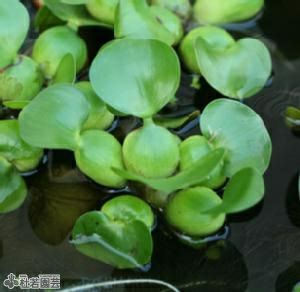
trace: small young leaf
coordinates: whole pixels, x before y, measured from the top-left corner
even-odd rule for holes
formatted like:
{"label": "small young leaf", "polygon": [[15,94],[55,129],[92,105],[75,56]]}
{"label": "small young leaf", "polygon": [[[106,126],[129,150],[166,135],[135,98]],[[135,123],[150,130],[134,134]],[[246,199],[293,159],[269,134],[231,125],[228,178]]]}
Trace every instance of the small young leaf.
{"label": "small young leaf", "polygon": [[156,190],[162,191],[168,193],[185,188],[199,184],[203,181],[209,177],[209,176],[222,161],[224,157],[225,153],[225,149],[217,149],[212,151],[206,155],[198,161],[191,167],[185,170],[180,172],[176,175],[168,178],[156,179],[148,179],[142,176],[137,175],[129,171],[124,170],[116,168],[112,168],[116,173],[126,179],[136,181],[143,183]]}
{"label": "small young leaf", "polygon": [[31,170],[35,168],[38,164],[43,154],[42,149],[31,146],[21,139],[19,131],[19,124],[17,120],[0,120],[0,156],[6,159],[16,167],[19,171],[23,172]]}
{"label": "small young leaf", "polygon": [[30,22],[29,15],[26,8],[24,6],[19,0],[1,0],[0,3],[0,53],[0,68],[4,67],[12,63],[16,57],[18,52],[24,41],[28,31]]}
{"label": "small young leaf", "polygon": [[104,23],[102,23],[93,18],[88,12],[85,6],[86,5],[72,5],[61,2],[63,1],[55,0],[44,0],[45,5],[50,9],[52,13],[60,19],[76,26],[97,26],[108,27],[110,28],[111,26]]}
{"label": "small young leaf", "polygon": [[225,175],[229,177],[233,176],[236,172],[243,168],[250,167],[256,168],[259,172],[264,173],[270,162],[272,150],[271,140],[263,121],[260,116],[247,106],[237,101],[225,99],[218,99],[207,105],[200,117],[200,125],[203,135],[217,147],[223,147],[228,151],[225,160]]}
{"label": "small young leaf", "polygon": [[88,176],[98,183],[108,187],[120,188],[125,185],[125,180],[111,169],[112,167],[123,169],[122,152],[121,145],[115,137],[106,132],[98,130],[88,130],[81,133],[75,153],[76,162],[80,170]]}
{"label": "small young leaf", "polygon": [[77,221],[73,229],[71,243],[75,245],[76,249],[87,256],[101,261],[121,269],[141,267],[150,262],[153,247],[151,235],[149,228],[143,223],[140,221],[123,222],[119,221],[116,222],[103,213],[98,211],[93,211],[82,215]]}
{"label": "small young leaf", "polygon": [[272,67],[272,63],[269,51],[262,42],[256,39],[245,38],[238,41],[233,45],[223,50],[217,50],[201,37],[196,40],[195,46],[197,61],[203,76],[211,86],[224,95],[231,98],[242,99],[250,97],[260,91],[265,85],[271,74]]}
{"label": "small young leaf", "polygon": [[63,83],[74,83],[76,78],[76,65],[75,60],[72,54],[68,53],[61,60],[58,66],[55,74],[52,81],[52,84]]}
{"label": "small young leaf", "polygon": [[132,195],[122,195],[112,199],[108,201],[102,206],[101,211],[105,214],[111,219],[115,221],[119,221],[128,222],[137,220],[143,222],[151,231],[154,221],[154,216],[150,206],[145,202],[139,198]]}
{"label": "small young leaf", "polygon": [[286,125],[293,130],[298,132],[299,130],[300,132],[300,108],[290,106],[286,109],[285,113],[285,117]]}
{"label": "small young leaf", "polygon": [[120,2],[116,12],[116,16],[114,29],[116,38],[122,38],[145,39],[156,39],[166,43],[166,44],[171,45],[176,42],[175,36],[162,24],[156,19],[145,0],[120,0]]}
{"label": "small young leaf", "polygon": [[256,169],[250,168],[244,168],[236,173],[231,179],[225,189],[223,197],[223,203],[208,211],[208,213],[235,213],[243,211],[248,209],[255,205],[263,199],[264,193],[264,181],[262,175]]}
{"label": "small young leaf", "polygon": [[174,96],[179,84],[180,72],[180,67],[178,58],[174,50],[165,44],[157,40],[127,39],[122,39],[111,42],[102,48],[93,62],[90,72],[90,79],[93,87],[97,95],[106,103],[118,111],[127,114],[145,118],[151,116],[157,112],[169,102]]}
{"label": "small young leaf", "polygon": [[18,109],[18,110],[22,109],[30,103],[30,101],[28,100],[15,100],[11,101],[4,101],[3,104],[5,106],[8,108],[13,109]]}
{"label": "small young leaf", "polygon": [[26,185],[22,177],[18,173],[17,171],[4,157],[0,156],[0,214],[9,212],[13,211],[22,205],[25,199],[27,194],[27,190]]}
{"label": "small young leaf", "polygon": [[169,201],[164,212],[166,218],[169,224],[185,234],[192,236],[205,236],[217,231],[224,223],[225,219],[225,213],[212,214],[205,212],[208,209],[218,207],[222,203],[222,199],[212,190],[204,187],[195,187],[197,188],[192,188],[181,191],[172,196]]}
{"label": "small young leaf", "polygon": [[0,74],[0,99],[5,101],[14,100],[31,100],[38,94],[42,87],[44,82],[44,78],[38,64],[32,59],[26,56],[20,56],[15,64],[7,68],[4,72]]}
{"label": "small young leaf", "polygon": [[[71,54],[75,60],[76,66],[76,71],[78,72],[82,69],[85,64],[87,60],[87,47],[83,39],[78,36],[73,30],[66,26],[57,26],[47,30],[40,35],[36,41],[33,48],[32,56],[35,61],[40,64],[42,70],[46,78],[51,79],[55,74],[62,60],[67,54]],[[65,69],[69,71],[69,68]]]}
{"label": "small young leaf", "polygon": [[88,119],[85,123],[82,128],[82,130],[93,129],[97,129],[104,130],[110,127],[112,123],[114,120],[114,115],[108,110],[106,105],[105,104],[95,93],[90,83],[90,82],[83,81],[76,84],[75,86],[83,93],[90,105],[90,114]]}
{"label": "small young leaf", "polygon": [[62,149],[75,150],[79,140],[79,134],[89,115],[90,108],[88,103],[82,93],[73,86],[65,84],[58,84],[47,88],[41,92],[39,94],[28,106],[24,108],[20,115],[20,129],[21,137],[28,143],[35,146],[43,148]]}
{"label": "small young leaf", "polygon": [[206,24],[223,24],[242,21],[246,20],[254,16],[262,9],[264,4],[264,0],[225,0],[196,0],[194,7],[194,19],[201,23]]}
{"label": "small young leaf", "polygon": [[[101,22],[112,26],[112,29],[113,28],[115,21],[115,16],[118,3],[119,5],[119,0],[90,0],[86,2],[86,7],[89,12],[93,17]],[[67,0],[70,1],[72,0]]]}

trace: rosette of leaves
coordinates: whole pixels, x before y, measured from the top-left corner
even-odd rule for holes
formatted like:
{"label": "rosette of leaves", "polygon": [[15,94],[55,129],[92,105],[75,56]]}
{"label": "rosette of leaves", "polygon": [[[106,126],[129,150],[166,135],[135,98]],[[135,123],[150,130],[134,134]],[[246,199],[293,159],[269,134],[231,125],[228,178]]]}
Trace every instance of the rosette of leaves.
{"label": "rosette of leaves", "polygon": [[[23,110],[20,115],[20,130],[22,138],[31,145],[42,148],[55,149],[65,149],[75,152],[75,157],[78,167],[87,175],[95,181],[105,186],[118,188],[125,186],[125,180],[112,171],[112,167],[123,168],[121,144],[110,134],[99,129],[107,124],[107,110],[102,101],[96,102],[87,85],[88,93],[72,85],[64,84],[55,84],[40,92],[36,98],[27,106]],[[96,118],[97,114],[102,115],[103,120],[99,117]],[[78,86],[82,88],[82,84]]]}
{"label": "rosette of leaves", "polygon": [[180,53],[187,68],[194,73],[200,73],[212,87],[225,96],[237,99],[244,99],[252,96],[259,92],[265,85],[271,74],[272,66],[272,62],[270,54],[267,48],[260,40],[251,38],[245,38],[235,41],[229,33],[220,28],[210,26],[193,29],[185,38],[180,45]]}
{"label": "rosette of leaves", "polygon": [[174,45],[179,42],[183,35],[183,28],[180,19],[172,12],[162,6],[155,5],[150,7],[145,0],[120,0],[119,4],[116,11],[114,31],[116,38],[126,38],[157,39],[170,45]]}
{"label": "rosette of leaves", "polygon": [[27,190],[25,182],[19,173],[29,171],[37,167],[43,153],[41,149],[29,145],[20,138],[18,120],[1,120],[0,123],[0,213],[10,212],[21,206],[25,199],[27,194]]}
{"label": "rosette of leaves", "polygon": [[110,200],[103,205],[100,211],[93,211],[86,213],[80,217],[76,222],[72,232],[72,239],[71,243],[75,246],[78,251],[88,256],[106,263],[121,269],[130,268],[141,268],[150,262],[152,253],[153,246],[151,234],[154,218],[152,211],[149,205],[137,197],[130,195],[122,195]]}
{"label": "rosette of leaves", "polygon": [[40,35],[33,46],[32,57],[40,66],[44,75],[48,79],[53,79],[53,83],[62,82],[74,82],[77,71],[78,73],[83,67],[87,60],[87,48],[84,40],[79,37],[76,32],[67,26],[56,26],[45,31]]}
{"label": "rosette of leaves", "polygon": [[196,1],[193,7],[193,16],[195,20],[202,24],[223,24],[243,21],[248,19],[254,16],[261,11],[264,5],[264,0],[230,0],[226,1],[218,0],[196,0]]}

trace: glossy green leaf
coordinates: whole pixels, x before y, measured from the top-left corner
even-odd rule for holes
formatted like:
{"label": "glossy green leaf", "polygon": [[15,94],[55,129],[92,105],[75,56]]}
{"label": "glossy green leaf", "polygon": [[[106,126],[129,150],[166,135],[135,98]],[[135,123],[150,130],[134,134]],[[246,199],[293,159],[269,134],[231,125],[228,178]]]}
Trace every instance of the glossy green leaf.
{"label": "glossy green leaf", "polygon": [[[88,0],[86,4],[86,7],[90,14],[96,19],[102,22],[112,26],[112,29],[115,22],[115,15],[117,7],[119,0]],[[70,1],[72,0],[67,0]]]}
{"label": "glossy green leaf", "polygon": [[169,224],[182,233],[192,236],[205,236],[217,231],[224,224],[225,218],[225,213],[212,214],[204,212],[208,209],[216,207],[222,203],[222,199],[213,191],[207,188],[201,187],[195,187],[197,188],[192,188],[181,191],[172,196],[169,201],[164,212],[166,218]]}
{"label": "glossy green leaf", "polygon": [[86,5],[71,5],[63,2],[59,0],[44,0],[45,5],[51,10],[51,12],[55,15],[60,19],[67,22],[76,27],[83,26],[97,26],[110,27],[110,26],[104,23],[102,23],[92,17],[88,12],[85,6]]}
{"label": "glossy green leaf", "polygon": [[177,137],[163,127],[157,126],[151,122],[148,123],[142,127],[134,131],[127,135],[124,141],[122,151],[123,149],[123,158],[127,169],[132,172],[145,177],[146,178],[161,178],[170,176],[175,172],[179,163],[179,147]]}
{"label": "glossy green leaf", "polygon": [[114,120],[114,115],[108,110],[106,105],[105,104],[95,93],[91,86],[90,82],[83,81],[76,84],[75,86],[83,93],[90,105],[90,112],[88,120],[85,123],[82,128],[82,130],[91,129],[99,129],[103,130],[109,128]]}
{"label": "glossy green leaf", "polygon": [[116,13],[116,16],[114,30],[116,38],[123,38],[146,39],[157,39],[169,45],[175,44],[176,40],[173,34],[156,19],[145,0],[120,0]]}
{"label": "glossy green leaf", "polygon": [[75,152],[75,156],[76,162],[80,170],[88,176],[98,183],[108,187],[120,188],[125,185],[125,180],[120,176],[115,173],[112,169],[113,167],[123,169],[122,152],[121,146],[114,136],[106,132],[98,130],[88,130],[83,132],[80,136],[79,142]]}
{"label": "glossy green leaf", "polygon": [[35,168],[38,164],[43,154],[42,149],[31,146],[21,139],[19,129],[19,124],[17,120],[0,120],[0,156],[6,159],[16,167],[19,171],[23,172],[31,170]]}
{"label": "glossy green leaf", "polygon": [[186,22],[189,18],[191,14],[192,10],[192,8],[189,0],[151,0],[151,4],[154,5],[158,5],[163,7],[171,11],[177,15],[183,22]]}
{"label": "glossy green leaf", "polygon": [[76,78],[76,64],[74,58],[72,54],[68,53],[61,60],[58,66],[52,81],[52,84],[63,83],[74,83]]}
{"label": "glossy green leaf", "polygon": [[9,67],[2,73],[0,73],[0,97],[3,101],[16,100],[31,100],[38,94],[42,87],[44,82],[44,78],[38,64],[32,59],[26,56],[21,56],[15,64]]}
{"label": "glossy green leaf", "polygon": [[195,41],[200,37],[204,39],[208,44],[216,50],[224,51],[227,48],[234,45],[235,41],[231,35],[225,30],[221,28],[212,26],[201,26],[191,30],[184,38],[180,44],[179,51],[182,60],[187,69],[191,72],[201,74],[201,69],[198,64],[197,61],[195,46]]}
{"label": "glossy green leaf", "polygon": [[260,202],[263,198],[264,194],[264,181],[261,173],[259,173],[256,169],[250,168],[244,168],[236,173],[230,180],[225,189],[223,197],[223,202],[218,206],[210,210],[209,213],[235,213],[243,211],[248,209]]}
{"label": "glossy green leaf", "polygon": [[0,50],[0,68],[4,67],[12,63],[16,57],[18,52],[24,41],[28,31],[30,22],[29,17],[27,10],[22,3],[18,0],[1,0],[0,5],[0,44],[1,42]]}
{"label": "glossy green leaf", "polygon": [[203,181],[208,178],[211,173],[222,161],[224,157],[225,153],[225,149],[218,149],[212,151],[198,161],[191,167],[173,176],[168,178],[154,179],[148,179],[142,176],[137,175],[131,172],[115,168],[114,169],[115,172],[124,178],[135,181],[141,182],[154,189],[168,193],[185,188],[199,184]]}
{"label": "glossy green leaf", "polygon": [[[40,35],[39,36],[34,45],[33,48],[32,56],[35,61],[39,63],[44,73],[45,77],[51,79],[55,74],[59,66],[63,59],[67,54],[71,54],[75,60],[76,66],[76,71],[78,72],[82,69],[85,64],[87,60],[87,47],[83,39],[78,36],[75,31],[66,26],[57,26],[47,30]],[[69,71],[69,68],[65,69]]]}
{"label": "glossy green leaf", "polygon": [[264,4],[264,0],[208,0],[196,0],[193,10],[194,10],[194,19],[201,23],[206,24],[223,24],[242,21],[250,18],[254,16],[262,9]]}
{"label": "glossy green leaf", "polygon": [[180,74],[180,67],[178,58],[174,50],[162,42],[155,40],[127,39],[113,41],[101,49],[92,64],[90,72],[90,79],[93,87],[96,93],[102,100],[113,108],[120,112],[141,117],[150,117],[166,105],[174,96],[179,84]]}
{"label": "glossy green leaf", "polygon": [[27,193],[27,189],[23,178],[19,175],[17,171],[4,157],[0,156],[0,214],[9,212],[13,211],[18,208],[22,205],[26,197]]}
{"label": "glossy green leaf", "polygon": [[58,84],[47,88],[38,94],[38,95],[28,106],[24,108],[20,115],[20,127],[21,137],[28,143],[35,146],[43,148],[62,149],[75,150],[79,140],[79,134],[89,115],[90,108],[88,103],[82,93],[77,89],[71,85],[63,84]]}
{"label": "glossy green leaf", "polygon": [[271,74],[272,66],[271,56],[268,50],[262,42],[256,39],[247,38],[241,39],[231,46],[226,48],[225,50],[217,50],[204,39],[198,38],[195,43],[195,46],[197,61],[203,76],[211,86],[224,95],[228,97],[240,99],[251,97],[260,91],[265,85]]}
{"label": "glossy green leaf", "polygon": [[133,221],[129,222],[115,221],[103,213],[96,211],[83,214],[77,221],[74,227],[72,234],[73,240],[70,242],[75,245],[76,249],[82,253],[88,256],[106,263],[121,269],[141,267],[150,262],[152,251],[152,242],[150,230],[145,224],[140,221]]}
{"label": "glossy green leaf", "polygon": [[217,147],[223,147],[228,151],[225,160],[225,174],[230,177],[243,168],[250,167],[255,168],[262,173],[266,170],[270,162],[272,146],[270,137],[262,119],[249,107],[237,101],[225,99],[219,99],[210,103],[204,110],[200,117],[200,125],[203,135]]}
{"label": "glossy green leaf", "polygon": [[108,201],[102,206],[101,211],[114,221],[121,221],[126,222],[133,221],[137,220],[143,222],[151,231],[154,221],[154,216],[150,206],[145,202],[139,198],[135,196],[131,195],[122,195],[112,199]]}

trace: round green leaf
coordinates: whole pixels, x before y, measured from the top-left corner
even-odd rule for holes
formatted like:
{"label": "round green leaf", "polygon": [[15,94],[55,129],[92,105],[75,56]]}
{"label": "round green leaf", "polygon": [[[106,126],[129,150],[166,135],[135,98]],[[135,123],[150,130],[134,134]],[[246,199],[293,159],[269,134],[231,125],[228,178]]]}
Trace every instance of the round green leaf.
{"label": "round green leaf", "polygon": [[0,68],[4,67],[12,63],[16,57],[18,52],[24,41],[28,31],[30,22],[29,17],[27,10],[19,0],[0,0],[0,44],[1,42],[0,51]]}
{"label": "round green leaf", "polygon": [[107,108],[105,104],[95,93],[91,86],[90,82],[83,81],[76,84],[75,86],[83,93],[90,105],[90,114],[88,119],[85,123],[82,128],[82,130],[93,129],[99,129],[103,130],[109,128],[114,120],[114,116]]}
{"label": "round green leaf", "polygon": [[119,0],[88,0],[86,4],[86,7],[90,14],[98,20],[109,25],[113,26],[115,21],[115,15],[117,7]]}
{"label": "round green leaf", "polygon": [[21,139],[19,131],[19,124],[17,120],[0,120],[0,155],[6,159],[16,167],[19,171],[23,172],[31,170],[35,168],[38,164],[43,154],[42,149],[31,146]]}
{"label": "round green leaf", "polygon": [[130,195],[123,195],[112,199],[106,202],[102,207],[101,211],[111,219],[115,221],[121,221],[125,222],[136,221],[141,221],[150,229],[152,228],[154,221],[154,216],[151,207],[146,203],[142,200],[134,196]]}
{"label": "round green leaf", "polygon": [[150,117],[166,105],[174,96],[179,84],[180,74],[180,66],[178,58],[174,50],[160,41],[154,40],[123,39],[114,41],[102,48],[93,62],[90,72],[90,79],[93,87],[98,96],[105,102],[116,110],[125,114],[129,114],[141,117]]}
{"label": "round green leaf", "polygon": [[75,155],[76,163],[81,171],[98,183],[108,187],[122,188],[125,184],[125,180],[114,172],[112,169],[113,167],[123,169],[122,152],[120,143],[110,134],[106,132],[98,130],[87,130],[81,134],[77,149],[76,148]]}
{"label": "round green leaf", "polygon": [[264,193],[264,181],[261,173],[259,173],[256,169],[250,168],[244,168],[236,173],[230,180],[225,189],[223,197],[223,203],[213,209],[209,212],[226,213],[235,213],[243,211],[248,209],[255,205],[263,199]]}
{"label": "round green leaf", "polygon": [[43,75],[40,69],[38,64],[32,59],[26,56],[20,56],[18,62],[8,68],[2,73],[0,73],[0,78],[1,82],[0,89],[0,98],[4,101],[15,100],[30,100],[34,98],[39,92],[43,86],[44,80]]}
{"label": "round green leaf", "polygon": [[85,64],[87,60],[87,48],[85,43],[83,39],[78,36],[75,31],[66,26],[57,26],[47,30],[40,35],[36,41],[34,45],[32,55],[33,59],[41,65],[42,70],[46,78],[52,78],[55,74],[59,66],[63,59],[67,54],[71,54],[75,60],[76,66],[76,72],[78,72],[82,69]]}
{"label": "round green leaf", "polygon": [[27,190],[26,185],[22,177],[18,173],[17,171],[4,157],[0,156],[0,214],[9,212],[13,211],[18,208],[22,205],[27,195]]}
{"label": "round green leaf", "polygon": [[179,50],[180,55],[182,60],[189,71],[200,74],[201,70],[197,62],[195,47],[195,41],[200,37],[204,39],[210,46],[217,50],[224,50],[229,47],[235,43],[235,41],[229,33],[225,30],[221,28],[212,26],[202,26],[196,28],[192,30],[185,36],[180,45]]}
{"label": "round green leaf", "polygon": [[40,93],[38,95],[29,105],[24,108],[20,115],[20,129],[21,137],[28,143],[35,146],[43,148],[62,149],[74,150],[78,144],[80,132],[89,115],[89,105],[82,93],[71,85],[63,84],[58,84],[47,88]]}
{"label": "round green leaf", "polygon": [[161,23],[157,20],[151,11],[150,8],[145,0],[120,0],[116,13],[116,16],[114,30],[116,38],[123,38],[146,39],[157,39],[169,45],[173,45],[176,41],[174,35]]}
{"label": "round green leaf", "polygon": [[152,240],[150,230],[145,224],[140,221],[133,221],[129,222],[115,221],[111,219],[102,212],[94,211],[82,215],[77,221],[73,229],[71,243],[75,245],[76,249],[85,255],[101,261],[121,269],[141,267],[150,262],[152,251]]}
{"label": "round green leaf", "polygon": [[123,145],[123,154],[124,162],[128,170],[148,178],[154,178],[167,177],[174,173],[177,168],[179,161],[179,149],[178,142],[175,135],[174,135],[163,127],[157,126],[151,122],[136,130],[130,133],[126,138]]}
{"label": "round green leaf", "polygon": [[225,0],[196,0],[194,7],[194,19],[201,23],[208,24],[222,24],[242,21],[250,18],[254,16],[262,9],[264,4],[264,0]]}
{"label": "round green leaf", "polygon": [[225,214],[216,214],[203,213],[208,209],[220,205],[222,202],[221,198],[213,191],[207,188],[201,187],[194,188],[188,189],[180,192],[171,197],[164,212],[168,223],[181,232],[191,236],[205,236],[217,231],[224,224],[225,218]]}
{"label": "round green leaf", "polygon": [[271,56],[268,50],[262,42],[256,39],[245,38],[240,40],[223,50],[216,49],[201,37],[196,40],[195,46],[197,61],[203,76],[211,86],[224,95],[232,98],[243,99],[253,96],[263,88],[271,74],[272,66]]}
{"label": "round green leaf", "polygon": [[270,162],[272,146],[270,137],[262,119],[249,107],[237,101],[225,99],[219,99],[210,103],[204,110],[200,118],[200,125],[203,135],[217,147],[223,147],[228,150],[225,160],[225,174],[230,177],[243,168],[250,167],[256,168],[259,172],[264,173]]}

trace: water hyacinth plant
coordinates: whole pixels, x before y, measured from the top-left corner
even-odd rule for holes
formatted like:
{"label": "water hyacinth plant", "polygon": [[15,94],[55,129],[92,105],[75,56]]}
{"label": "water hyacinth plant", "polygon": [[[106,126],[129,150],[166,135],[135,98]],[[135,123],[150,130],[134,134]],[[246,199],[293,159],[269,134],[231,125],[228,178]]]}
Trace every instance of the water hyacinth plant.
{"label": "water hyacinth plant", "polygon": [[[77,169],[94,183],[118,192],[119,196],[111,196],[100,208],[88,206],[83,215],[74,211],[67,225],[72,228],[71,244],[82,254],[121,269],[140,268],[150,263],[153,249],[152,232],[156,216],[163,219],[169,232],[197,239],[217,233],[227,221],[227,215],[244,211],[260,202],[264,195],[263,175],[270,162],[272,146],[270,137],[262,119],[249,107],[239,101],[254,95],[263,88],[271,73],[271,60],[269,52],[261,41],[251,38],[236,40],[224,29],[214,26],[203,26],[190,31],[176,48],[185,33],[183,24],[187,22],[192,12],[190,2],[185,0],[122,0],[116,1],[94,0],[45,0],[36,20],[41,32],[32,46],[32,57],[17,55],[28,31],[29,20],[28,13],[19,1],[11,0],[27,27],[25,32],[19,23],[12,25],[11,49],[0,56],[0,97],[4,104],[21,110],[10,120],[0,120],[0,213],[12,211],[22,204],[26,196],[26,185],[19,173],[35,169],[40,161],[44,149],[72,151]],[[177,94],[181,81],[181,62],[190,71],[202,76],[212,88],[233,99],[220,98],[209,103],[200,111],[194,110],[176,119],[164,118],[164,112],[178,101]],[[81,26],[92,26],[113,29],[115,38],[102,46],[93,60],[88,59],[88,50],[84,37],[80,36]],[[257,13],[258,7],[242,15],[231,7],[248,10],[249,6],[244,6],[238,1],[224,5],[223,14],[217,12],[218,1],[212,1],[214,15],[207,13],[205,23],[220,23],[239,20],[228,14],[229,10],[243,19]],[[132,118],[139,123],[121,138],[112,130],[114,121],[122,122],[122,118]],[[179,137],[171,128],[179,127],[193,118],[199,125],[198,131],[186,138]],[[6,24],[13,20],[7,5],[10,0],[0,2],[0,12],[4,12]],[[202,1],[195,1],[194,13],[205,8],[210,12],[210,6]],[[41,238],[49,237],[35,220],[34,225]],[[77,75],[85,66],[90,69],[88,75]],[[6,39],[5,31],[0,29],[0,39]],[[61,241],[60,234],[53,242]]]}

